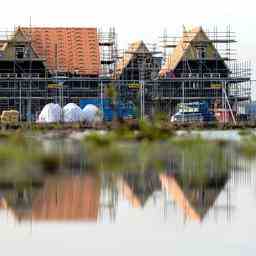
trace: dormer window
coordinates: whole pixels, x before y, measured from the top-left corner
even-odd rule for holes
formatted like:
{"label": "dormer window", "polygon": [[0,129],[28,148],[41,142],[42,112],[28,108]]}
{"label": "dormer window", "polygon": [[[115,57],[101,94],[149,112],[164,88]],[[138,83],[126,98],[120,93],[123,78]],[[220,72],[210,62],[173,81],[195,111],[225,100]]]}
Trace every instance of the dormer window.
{"label": "dormer window", "polygon": [[15,51],[16,59],[23,59],[25,54],[25,47],[16,47]]}
{"label": "dormer window", "polygon": [[206,59],[207,56],[206,51],[206,47],[200,47],[202,46],[196,48],[197,54],[197,58],[200,59]]}

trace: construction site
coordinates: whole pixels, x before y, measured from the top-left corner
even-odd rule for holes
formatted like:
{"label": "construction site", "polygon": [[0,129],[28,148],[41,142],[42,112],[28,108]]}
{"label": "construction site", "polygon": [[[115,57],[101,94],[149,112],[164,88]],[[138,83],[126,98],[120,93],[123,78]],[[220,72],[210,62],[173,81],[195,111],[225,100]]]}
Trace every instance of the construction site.
{"label": "construction site", "polygon": [[[115,103],[119,117],[141,119],[154,117],[157,113],[164,113],[171,117],[178,111],[182,113],[191,112],[202,103],[207,106],[207,110],[214,114],[217,120],[223,122],[236,122],[240,117],[240,107],[251,101],[251,66],[249,62],[241,63],[236,55],[236,35],[229,26],[223,31],[216,27],[208,31],[201,27],[188,28],[183,27],[181,35],[171,37],[166,30],[156,43],[150,44],[140,41],[131,43],[125,51],[118,48],[117,34],[114,28],[105,31],[95,28],[77,28],[31,27],[18,27],[11,31],[0,31],[0,111],[13,110],[18,111],[20,120],[34,122],[45,105],[49,103],[57,103],[62,107],[69,103],[75,103],[82,108],[87,104],[92,103],[98,106],[105,113],[110,101]],[[115,90],[116,94],[114,101],[106,90],[111,86]],[[126,110],[133,108],[133,114],[127,114]]]}

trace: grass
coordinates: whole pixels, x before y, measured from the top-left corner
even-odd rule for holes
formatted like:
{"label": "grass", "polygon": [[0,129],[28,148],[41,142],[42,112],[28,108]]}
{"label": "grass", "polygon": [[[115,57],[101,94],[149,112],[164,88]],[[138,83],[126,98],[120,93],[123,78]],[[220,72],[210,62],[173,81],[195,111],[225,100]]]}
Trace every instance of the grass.
{"label": "grass", "polygon": [[240,131],[239,129],[239,134],[241,137],[245,137],[253,135],[253,131],[250,129],[241,129]]}
{"label": "grass", "polygon": [[[230,144],[226,141],[218,140],[209,142],[199,137],[195,138],[190,136],[181,137],[177,137],[171,134],[167,133],[152,135],[152,127],[146,125],[141,127],[139,131],[131,133],[131,131],[123,130],[116,133],[112,131],[108,133],[100,134],[93,133],[85,138],[83,142],[87,150],[86,153],[89,157],[90,167],[96,170],[113,170],[121,172],[123,170],[130,171],[134,170],[141,171],[149,169],[153,169],[157,171],[167,171],[168,161],[173,160],[178,163],[177,169],[181,168],[179,165],[181,162],[186,173],[191,173],[196,178],[203,179],[209,171],[213,173],[216,172],[223,173],[227,172],[229,165],[229,159],[225,158],[225,151]],[[145,135],[142,138],[141,134]]]}
{"label": "grass", "polygon": [[0,181],[5,182],[13,181],[16,182],[21,182],[29,180],[37,180],[43,177],[44,174],[57,172],[61,164],[59,156],[56,154],[48,154],[42,149],[42,145],[37,141],[33,139],[26,138],[22,132],[18,130],[12,134],[9,134],[0,140],[0,164],[1,168],[0,175]]}
{"label": "grass", "polygon": [[173,131],[168,127],[164,127],[158,123],[154,122],[140,121],[137,126],[124,124],[120,124],[114,129],[102,134],[103,133],[94,132],[86,136],[84,139],[85,142],[93,143],[96,146],[107,146],[114,143],[121,141],[126,141],[124,142],[131,141],[163,141],[167,140],[174,135]]}
{"label": "grass", "polygon": [[240,155],[250,160],[255,159],[256,155],[256,135],[252,134],[247,134],[247,135],[243,137],[241,141],[237,146],[237,150]]}

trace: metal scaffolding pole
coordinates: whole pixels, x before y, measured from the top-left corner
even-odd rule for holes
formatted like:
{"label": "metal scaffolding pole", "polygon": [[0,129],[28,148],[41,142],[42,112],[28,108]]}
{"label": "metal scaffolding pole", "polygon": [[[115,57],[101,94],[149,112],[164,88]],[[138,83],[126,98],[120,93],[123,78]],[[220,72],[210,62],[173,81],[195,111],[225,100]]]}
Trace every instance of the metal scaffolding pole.
{"label": "metal scaffolding pole", "polygon": [[104,90],[103,83],[101,80],[100,85],[100,92],[101,106],[101,111],[102,115],[104,112],[103,99],[104,95],[104,91],[102,90]]}
{"label": "metal scaffolding pole", "polygon": [[145,83],[143,79],[141,82],[140,80],[140,114],[141,120],[144,120],[145,112]]}

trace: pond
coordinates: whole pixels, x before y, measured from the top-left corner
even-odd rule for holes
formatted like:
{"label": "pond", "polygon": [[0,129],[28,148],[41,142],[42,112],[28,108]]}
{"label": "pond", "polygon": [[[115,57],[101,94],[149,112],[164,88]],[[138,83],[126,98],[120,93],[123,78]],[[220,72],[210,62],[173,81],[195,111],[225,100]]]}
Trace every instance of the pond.
{"label": "pond", "polygon": [[[1,250],[11,255],[23,254],[30,255],[167,255],[249,255],[255,255],[256,247],[255,239],[256,235],[256,190],[255,159],[246,157],[232,144],[219,143],[211,147],[206,146],[203,141],[180,145],[161,143],[121,143],[116,151],[103,145],[101,151],[72,139],[60,139],[44,137],[37,139],[45,152],[61,156],[65,155],[65,159],[61,158],[58,172],[41,173],[37,175],[31,170],[40,168],[36,166],[30,167],[24,164],[21,168],[32,169],[18,180],[16,176],[0,175],[0,227]],[[12,166],[12,170],[17,174],[17,169]]]}

